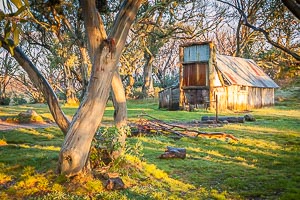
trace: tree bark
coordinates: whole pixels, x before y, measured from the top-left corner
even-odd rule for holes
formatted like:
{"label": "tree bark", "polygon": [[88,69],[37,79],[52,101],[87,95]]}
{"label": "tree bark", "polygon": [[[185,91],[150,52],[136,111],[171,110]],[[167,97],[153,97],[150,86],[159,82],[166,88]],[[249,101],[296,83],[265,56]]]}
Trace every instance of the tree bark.
{"label": "tree bark", "polygon": [[131,72],[128,76],[128,85],[127,85],[125,93],[127,98],[133,97],[132,96],[133,92],[132,91],[133,85],[134,87],[135,79],[133,77],[132,73]]}
{"label": "tree bark", "polygon": [[78,105],[79,101],[77,97],[76,96],[76,92],[73,84],[74,78],[72,74],[69,66],[64,65],[64,80],[66,89],[65,91],[66,99],[66,103],[70,105]]}
{"label": "tree bark", "polygon": [[80,50],[82,63],[81,66],[82,85],[82,94],[80,99],[82,99],[87,89],[88,85],[88,60],[87,49],[85,47],[81,46],[79,48]]}
{"label": "tree bark", "polygon": [[[19,47],[15,47],[13,50],[13,56],[19,64],[27,73],[29,77],[32,82],[43,94],[46,100],[49,107],[49,109],[55,121],[64,134],[66,134],[68,130],[69,124],[69,122],[63,111],[61,109],[56,95],[48,82],[39,71],[36,67],[30,60],[23,52]],[[7,44],[2,36],[0,36],[0,40],[2,43],[2,47],[4,47],[8,52],[9,50],[9,45]]]}
{"label": "tree bark", "polygon": [[114,120],[115,124],[117,127],[121,127],[127,124],[127,109],[125,93],[121,78],[118,72],[115,72],[112,81],[112,85],[113,99],[114,109],[115,107],[114,116]]}
{"label": "tree bark", "polygon": [[154,97],[154,91],[153,84],[152,71],[153,65],[152,67],[153,57],[150,55],[149,55],[144,66],[144,75],[143,73],[144,79],[144,83],[142,89],[142,91],[144,95],[144,97]]}
{"label": "tree bark", "polygon": [[124,150],[125,146],[125,141],[127,136],[124,127],[127,126],[127,111],[126,98],[124,89],[121,78],[117,70],[114,74],[112,81],[112,93],[114,109],[115,109],[114,114],[114,121],[119,133],[118,137],[116,138],[114,143],[118,143],[120,144],[120,148],[115,150],[112,154],[113,159],[115,159],[120,156],[121,152]]}
{"label": "tree bark", "polygon": [[106,36],[102,20],[95,7],[95,0],[82,0],[81,3],[82,11],[89,43],[89,51],[92,62],[92,72],[88,88],[83,100],[71,123],[70,127],[59,155],[59,164],[58,168],[59,172],[68,176],[78,175],[76,174],[84,173],[92,140],[102,119],[108,98],[113,75],[117,68],[117,64],[124,46],[130,27],[133,22],[140,4],[141,4],[141,0],[125,0],[122,5],[116,19],[108,38],[104,37]]}

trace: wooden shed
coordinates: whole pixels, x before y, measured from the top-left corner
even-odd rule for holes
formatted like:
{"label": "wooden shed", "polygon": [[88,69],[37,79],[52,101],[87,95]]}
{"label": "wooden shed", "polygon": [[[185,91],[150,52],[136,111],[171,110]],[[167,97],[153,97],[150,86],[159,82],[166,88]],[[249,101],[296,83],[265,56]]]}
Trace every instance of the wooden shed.
{"label": "wooden shed", "polygon": [[159,108],[165,108],[169,110],[179,110],[179,99],[180,95],[179,88],[178,86],[173,86],[168,88],[167,88],[159,92]]}
{"label": "wooden shed", "polygon": [[[188,43],[180,46],[179,51],[180,65],[179,96],[179,100],[176,105],[182,109],[187,105],[193,105],[193,107],[197,107],[207,105],[211,108],[216,108],[216,100],[218,103],[218,109],[223,110],[227,109],[240,111],[274,105],[274,89],[279,87],[268,75],[266,75],[263,71],[253,60],[216,54],[215,48],[213,42],[206,42]],[[171,99],[173,105],[175,105],[175,101]]]}

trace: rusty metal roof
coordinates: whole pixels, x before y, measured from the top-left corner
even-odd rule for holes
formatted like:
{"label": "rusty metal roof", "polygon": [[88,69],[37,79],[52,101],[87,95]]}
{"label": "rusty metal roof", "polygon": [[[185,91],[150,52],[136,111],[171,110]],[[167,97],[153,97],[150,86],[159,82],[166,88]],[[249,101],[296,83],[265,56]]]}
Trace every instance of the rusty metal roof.
{"label": "rusty metal roof", "polygon": [[217,68],[221,73],[226,82],[231,85],[239,85],[255,87],[266,88],[278,88],[279,86],[265,73],[263,71],[252,59],[247,59],[236,57],[220,55],[216,55]]}

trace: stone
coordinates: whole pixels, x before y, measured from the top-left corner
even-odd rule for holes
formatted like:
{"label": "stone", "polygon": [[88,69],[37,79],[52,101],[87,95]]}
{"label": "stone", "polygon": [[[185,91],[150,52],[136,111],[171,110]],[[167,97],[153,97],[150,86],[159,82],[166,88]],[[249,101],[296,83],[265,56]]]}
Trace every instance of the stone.
{"label": "stone", "polygon": [[253,116],[254,115],[248,114],[244,116],[246,122],[247,121],[256,121],[255,117]]}
{"label": "stone", "polygon": [[39,122],[43,122],[43,118],[39,115],[34,110],[30,109],[24,112],[19,113],[18,116],[18,121],[21,123]]}
{"label": "stone", "polygon": [[105,184],[106,189],[111,190],[120,190],[125,188],[125,185],[123,181],[120,177],[117,177],[113,178],[109,178],[106,182],[106,186]]}

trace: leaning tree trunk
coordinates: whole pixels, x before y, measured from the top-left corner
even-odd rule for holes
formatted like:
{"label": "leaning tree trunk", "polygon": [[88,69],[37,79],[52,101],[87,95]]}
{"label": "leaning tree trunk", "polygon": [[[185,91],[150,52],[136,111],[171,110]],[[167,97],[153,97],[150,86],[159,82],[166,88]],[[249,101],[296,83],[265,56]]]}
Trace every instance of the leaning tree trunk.
{"label": "leaning tree trunk", "polygon": [[115,109],[114,114],[114,120],[116,127],[118,130],[118,135],[114,142],[115,143],[119,143],[120,148],[113,151],[112,155],[113,159],[115,159],[120,156],[125,147],[126,133],[125,127],[127,126],[127,111],[126,98],[124,89],[121,78],[117,70],[114,74],[112,82],[112,93],[114,109]]}
{"label": "leaning tree trunk", "polygon": [[[49,107],[49,109],[55,121],[59,127],[63,132],[65,134],[67,133],[69,125],[69,122],[67,118],[61,109],[57,98],[56,95],[48,82],[39,71],[36,67],[30,60],[23,52],[19,47],[15,47],[13,50],[13,55],[12,55],[23,69],[27,72],[28,76],[32,82],[43,94],[46,100]],[[8,52],[9,50],[9,46],[6,42],[3,37],[0,36],[0,40],[2,43],[2,47],[4,47]],[[13,43],[13,41],[10,42]]]}
{"label": "leaning tree trunk", "polygon": [[128,34],[129,29],[137,13],[141,0],[125,0],[122,5],[108,38],[106,38],[106,34],[103,23],[96,9],[94,0],[82,0],[81,3],[84,20],[89,43],[89,52],[92,59],[92,72],[88,88],[84,98],[80,106],[73,119],[63,145],[60,152],[59,159],[59,172],[68,176],[76,175],[85,171],[89,152],[92,140],[97,129],[102,119],[108,98],[113,75],[117,68],[117,65]]}

